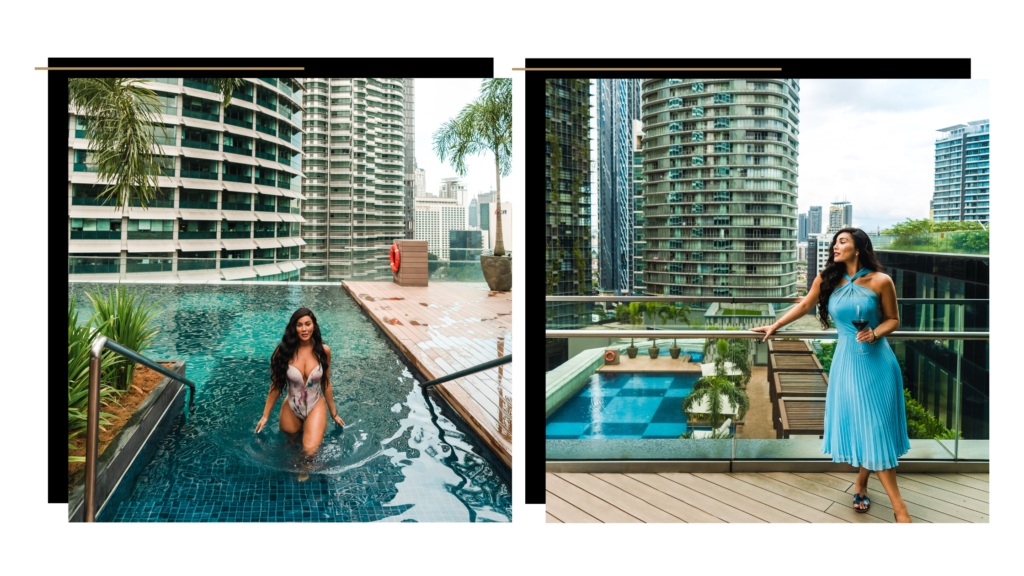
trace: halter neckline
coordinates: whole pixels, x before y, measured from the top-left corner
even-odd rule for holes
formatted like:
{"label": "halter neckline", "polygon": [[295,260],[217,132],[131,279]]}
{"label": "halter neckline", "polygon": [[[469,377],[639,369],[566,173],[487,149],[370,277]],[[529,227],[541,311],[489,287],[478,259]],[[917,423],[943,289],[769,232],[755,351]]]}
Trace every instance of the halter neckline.
{"label": "halter neckline", "polygon": [[844,278],[848,281],[852,283],[853,280],[872,270],[862,267],[852,278],[848,275],[844,273]]}

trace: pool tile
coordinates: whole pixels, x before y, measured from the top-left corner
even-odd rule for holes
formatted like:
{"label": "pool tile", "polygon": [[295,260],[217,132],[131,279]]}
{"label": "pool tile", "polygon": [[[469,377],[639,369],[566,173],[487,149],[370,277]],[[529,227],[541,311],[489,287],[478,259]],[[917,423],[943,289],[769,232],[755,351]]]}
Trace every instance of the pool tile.
{"label": "pool tile", "polygon": [[648,420],[648,422],[655,423],[687,423],[687,418],[681,407],[681,399],[669,397],[662,399],[652,416]]}
{"label": "pool tile", "polygon": [[608,397],[616,396],[623,388],[609,388],[602,386],[587,385],[578,395],[580,397],[591,397],[595,396]]}
{"label": "pool tile", "polygon": [[652,423],[647,426],[643,433],[644,438],[653,436],[677,438],[681,434],[687,431],[687,424],[685,423]]}
{"label": "pool tile", "polygon": [[655,389],[633,388],[627,388],[622,389],[617,396],[620,397],[664,397],[667,391],[666,389]]}
{"label": "pool tile", "polygon": [[657,397],[615,397],[600,413],[595,422],[612,422],[645,423],[650,422],[664,399]]}
{"label": "pool tile", "polygon": [[692,389],[694,384],[699,378],[698,376],[677,376],[673,378],[672,383],[670,387],[672,389],[680,389],[685,388]]}
{"label": "pool tile", "polygon": [[583,434],[589,425],[589,422],[553,422],[546,425],[546,436],[549,438],[556,435],[561,436],[579,436]]}
{"label": "pool tile", "polygon": [[581,397],[577,396],[572,398],[564,403],[548,420],[548,422],[592,422],[593,405],[603,403],[603,399],[588,397]]}
{"label": "pool tile", "polygon": [[648,425],[644,423],[612,423],[606,422],[604,423],[595,423],[590,431],[588,431],[588,436],[593,437],[602,436],[606,437],[611,436],[634,436],[638,437],[643,434]]}
{"label": "pool tile", "polygon": [[634,376],[624,388],[631,389],[667,389],[673,384],[674,378],[665,376],[655,376],[648,374],[641,376]]}
{"label": "pool tile", "polygon": [[687,396],[693,390],[689,388],[671,388],[673,389],[666,390],[664,395],[665,397],[682,398]]}

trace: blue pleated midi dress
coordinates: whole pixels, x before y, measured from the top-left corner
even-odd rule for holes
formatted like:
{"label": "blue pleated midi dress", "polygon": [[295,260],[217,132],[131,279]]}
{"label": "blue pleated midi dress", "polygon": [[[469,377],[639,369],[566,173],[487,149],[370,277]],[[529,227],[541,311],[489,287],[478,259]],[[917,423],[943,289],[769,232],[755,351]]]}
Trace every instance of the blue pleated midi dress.
{"label": "blue pleated midi dress", "polygon": [[[902,377],[897,359],[885,337],[879,338],[874,344],[856,342],[856,330],[851,321],[855,318],[857,305],[866,307],[861,316],[869,320],[868,328],[876,328],[882,319],[879,295],[869,288],[855,284],[854,280],[871,271],[864,267],[852,277],[844,275],[847,282],[834,290],[829,299],[828,310],[839,334],[830,370],[826,402],[822,452],[831,455],[834,462],[846,462],[856,467],[862,466],[870,470],[885,470],[896,466],[898,458],[908,452],[910,447],[907,429]],[[862,345],[868,354],[857,354],[856,349]]]}

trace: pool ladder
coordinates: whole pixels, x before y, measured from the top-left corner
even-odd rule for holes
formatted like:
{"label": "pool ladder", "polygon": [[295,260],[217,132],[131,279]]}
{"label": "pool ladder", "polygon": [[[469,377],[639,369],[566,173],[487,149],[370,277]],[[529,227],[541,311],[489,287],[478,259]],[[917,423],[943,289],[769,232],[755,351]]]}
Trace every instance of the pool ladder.
{"label": "pool ladder", "polygon": [[95,522],[95,494],[96,464],[98,448],[99,393],[101,372],[101,356],[104,348],[111,350],[147,367],[165,376],[176,380],[190,388],[189,408],[193,408],[196,389],[194,384],[180,375],[135,352],[109,340],[104,336],[98,336],[91,347],[89,365],[89,384],[87,424],[85,473],[85,501],[84,522]]}
{"label": "pool ladder", "polygon": [[512,361],[512,355],[510,354],[474,366],[467,369],[443,376],[429,381],[423,384],[423,387],[429,387],[492,368]]}

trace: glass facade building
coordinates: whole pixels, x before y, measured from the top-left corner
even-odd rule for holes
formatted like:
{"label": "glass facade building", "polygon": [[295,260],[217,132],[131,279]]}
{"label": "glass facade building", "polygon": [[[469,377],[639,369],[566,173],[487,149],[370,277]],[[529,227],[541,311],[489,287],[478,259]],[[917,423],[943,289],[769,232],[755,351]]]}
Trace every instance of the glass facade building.
{"label": "glass facade building", "polygon": [[[927,305],[900,304],[901,330],[970,331],[989,331],[989,304],[955,305],[957,299],[989,299],[989,257],[984,255],[940,254],[878,249],[876,255],[895,285],[897,298],[941,298],[950,300],[951,304]],[[959,370],[961,391],[961,432],[964,440],[989,440],[989,341],[967,341],[912,339],[890,341],[903,370],[905,387],[915,399],[948,428],[954,428],[957,375]]]}
{"label": "glass facade building", "polygon": [[[545,183],[545,241],[546,295],[590,295],[592,291],[590,248],[591,225],[590,122],[590,83],[588,79],[546,79],[545,84],[545,148],[546,152]],[[577,325],[590,318],[590,307],[569,303],[548,309],[548,326]]]}
{"label": "glass facade building", "polygon": [[404,208],[405,222],[405,238],[414,238],[414,207],[416,171],[415,146],[415,79],[407,77],[404,81],[404,93],[405,151],[405,173],[404,182],[405,204]]}
{"label": "glass facade building", "polygon": [[932,207],[933,218],[935,222],[952,221],[977,221],[988,224],[989,218],[989,173],[990,123],[987,119],[956,125],[937,130],[943,135],[935,142],[935,180]]}
{"label": "glass facade building", "polygon": [[304,83],[297,78],[246,78],[243,86],[235,91],[227,108],[215,86],[193,78],[144,78],[145,86],[153,90],[160,102],[156,134],[162,171],[158,179],[159,193],[146,210],[136,205],[123,212],[114,208],[112,199],[99,199],[108,182],[99,178],[90,142],[85,138],[88,118],[76,115],[74,107],[69,107],[69,225],[69,274],[86,281],[92,274],[141,275],[165,281],[268,280],[297,280],[304,265],[299,258],[303,244],[299,226],[306,222],[300,213],[302,178],[301,145],[304,123]]}
{"label": "glass facade building", "polygon": [[789,297],[797,294],[797,185],[799,142],[799,80],[789,79],[652,79],[643,82],[644,216],[644,278],[647,295],[731,297]]}
{"label": "glass facade building", "polygon": [[599,199],[600,277],[599,289],[614,292],[619,295],[633,293],[635,220],[633,164],[633,122],[641,117],[640,95],[641,81],[637,79],[597,79],[596,84],[596,129],[598,140]]}
{"label": "glass facade building", "polygon": [[306,178],[302,213],[306,221],[301,233],[306,243],[303,254],[309,263],[301,279],[327,281],[356,280],[391,281],[388,251],[393,240],[405,237],[405,183],[406,165],[405,80],[400,78],[305,78],[305,136],[302,142]]}
{"label": "glass facade building", "polygon": [[808,234],[817,234],[823,232],[822,227],[822,211],[820,206],[811,206],[808,212],[808,223],[809,227]]}

